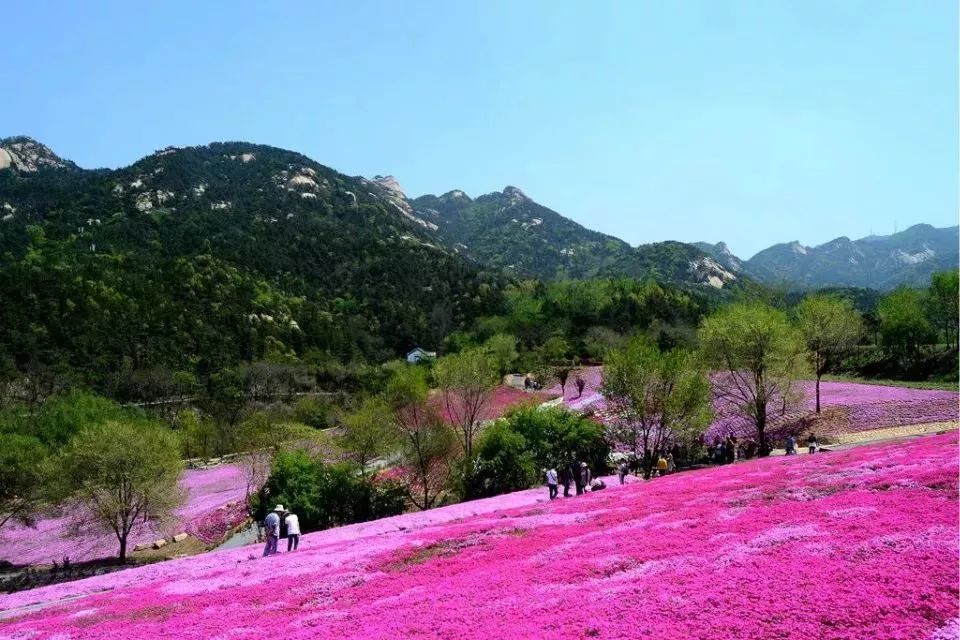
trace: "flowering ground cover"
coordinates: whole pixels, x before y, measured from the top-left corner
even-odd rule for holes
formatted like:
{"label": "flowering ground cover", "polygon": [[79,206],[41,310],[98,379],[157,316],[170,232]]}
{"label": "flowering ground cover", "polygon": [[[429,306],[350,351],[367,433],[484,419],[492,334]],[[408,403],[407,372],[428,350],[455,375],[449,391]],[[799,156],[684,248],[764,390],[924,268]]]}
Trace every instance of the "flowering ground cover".
{"label": "flowering ground cover", "polygon": [[[193,534],[208,544],[217,542],[225,532],[243,520],[243,503],[246,491],[246,472],[241,465],[224,464],[210,469],[186,470],[180,482],[188,496],[183,506],[177,511],[175,520],[162,530],[147,521],[130,533],[129,548],[183,531]],[[9,522],[0,531],[0,559],[19,565],[26,565],[58,562],[67,557],[76,562],[112,557],[118,553],[118,543],[113,533],[82,527],[76,536],[69,535],[73,519],[68,513],[42,519],[32,528]]]}
{"label": "flowering ground cover", "polygon": [[[559,387],[556,393],[538,392],[525,391],[504,385],[500,385],[494,389],[489,400],[482,406],[478,420],[483,421],[495,420],[501,417],[512,408],[520,406],[541,404],[559,395]],[[455,423],[456,419],[444,404],[440,394],[435,392],[431,397],[430,401],[441,417],[448,423]]]}
{"label": "flowering ground cover", "polygon": [[[825,381],[821,383],[821,416],[814,415],[815,403],[815,386],[813,381],[804,381],[799,384],[802,401],[799,407],[780,416],[771,416],[769,433],[774,437],[791,432],[802,434],[814,432],[822,439],[843,434],[908,425],[960,420],[960,395],[952,391],[915,389],[880,385]],[[732,435],[739,437],[752,437],[755,433],[754,425],[733,413],[734,408],[717,399],[713,404],[717,417],[707,433],[707,441],[712,442],[714,438]]]}
{"label": "flowering ground cover", "polygon": [[[954,391],[930,390],[856,383],[825,381],[821,383],[822,416],[814,416],[815,402],[815,386],[813,381],[799,382],[800,405],[781,416],[772,416],[768,429],[773,438],[788,431],[807,433],[813,431],[822,438],[841,434],[908,425],[960,420],[960,394]],[[606,422],[615,421],[617,417],[608,413],[606,403],[600,392],[602,381],[602,367],[584,367],[578,371],[586,383],[583,395],[578,394],[575,386],[569,380],[564,393],[563,405],[572,410],[592,412]],[[745,438],[755,436],[755,427],[737,414],[734,407],[717,398],[714,403],[716,418],[707,431],[706,437],[709,442],[730,435]],[[557,383],[547,391],[558,396],[561,388]]]}
{"label": "flowering ground cover", "polygon": [[274,635],[295,640],[310,638],[650,638],[908,639],[958,638],[958,539],[957,432],[896,443],[866,446],[812,456],[768,458],[615,487],[580,497],[535,503],[542,489],[305,535],[298,552],[261,559],[258,546],[212,553],[0,597],[0,638],[66,638],[163,637],[227,639]]}

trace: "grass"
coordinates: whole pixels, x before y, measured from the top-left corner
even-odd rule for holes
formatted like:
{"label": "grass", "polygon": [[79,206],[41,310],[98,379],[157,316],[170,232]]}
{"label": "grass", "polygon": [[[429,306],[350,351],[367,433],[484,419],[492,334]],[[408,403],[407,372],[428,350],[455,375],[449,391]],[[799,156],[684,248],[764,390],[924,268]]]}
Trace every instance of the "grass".
{"label": "grass", "polygon": [[823,375],[822,381],[843,382],[901,387],[925,390],[935,390],[960,391],[960,384],[956,381],[913,381],[882,379],[871,379],[845,375]]}

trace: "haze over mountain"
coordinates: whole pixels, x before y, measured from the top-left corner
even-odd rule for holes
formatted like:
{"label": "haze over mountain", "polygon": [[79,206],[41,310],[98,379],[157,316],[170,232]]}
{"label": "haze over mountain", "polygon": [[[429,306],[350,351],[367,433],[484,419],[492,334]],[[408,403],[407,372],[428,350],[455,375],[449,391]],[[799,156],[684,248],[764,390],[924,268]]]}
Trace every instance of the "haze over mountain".
{"label": "haze over mountain", "polygon": [[745,274],[767,284],[806,289],[851,286],[887,290],[902,284],[924,286],[934,272],[957,268],[960,261],[958,246],[960,227],[935,228],[926,224],[918,224],[888,236],[873,235],[857,240],[841,237],[814,247],[805,246],[796,241],[778,244],[763,250],[745,261],[732,254],[723,242],[713,244],[700,242],[695,245],[711,255],[722,265],[733,272]]}

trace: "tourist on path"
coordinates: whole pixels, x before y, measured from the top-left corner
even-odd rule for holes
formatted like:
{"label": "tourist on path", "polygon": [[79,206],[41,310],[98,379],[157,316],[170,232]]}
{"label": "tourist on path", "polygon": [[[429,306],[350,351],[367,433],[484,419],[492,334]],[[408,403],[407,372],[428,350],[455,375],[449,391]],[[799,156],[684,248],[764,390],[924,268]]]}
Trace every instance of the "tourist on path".
{"label": "tourist on path", "polygon": [[559,479],[564,488],[564,497],[570,497],[570,488],[572,481],[573,476],[572,476],[569,465],[561,467],[560,475]]}
{"label": "tourist on path", "polygon": [[666,473],[668,466],[667,460],[661,455],[658,458],[656,465],[656,475],[659,476],[663,475]]}
{"label": "tourist on path", "polygon": [[667,454],[666,463],[667,461],[667,470],[666,468],[667,473],[673,473],[676,468],[674,456],[672,452]]}
{"label": "tourist on path", "polygon": [[815,436],[811,435],[808,440],[808,453],[813,454],[817,453],[819,449],[819,445],[817,440]]}
{"label": "tourist on path", "polygon": [[628,467],[626,461],[621,461],[618,466],[617,471],[620,485],[625,485],[625,478],[628,472]]}
{"label": "tourist on path", "polygon": [[287,535],[287,551],[297,550],[301,533],[298,516],[293,513],[288,513],[284,519]]}
{"label": "tourist on path", "polygon": [[576,495],[583,495],[584,492],[589,483],[589,471],[585,462],[581,462],[579,466],[574,466],[574,478],[576,486]]}
{"label": "tourist on path", "polygon": [[786,455],[797,455],[796,445],[796,441],[793,435],[788,435],[786,442]]}
{"label": "tourist on path", "polygon": [[545,470],[547,483],[549,491],[549,499],[552,500],[556,498],[558,494],[558,477],[557,472],[553,467],[548,470]]}
{"label": "tourist on path", "polygon": [[284,510],[283,505],[277,505],[273,511],[267,515],[264,521],[266,542],[263,554],[264,557],[278,553],[278,544],[280,532],[280,515]]}

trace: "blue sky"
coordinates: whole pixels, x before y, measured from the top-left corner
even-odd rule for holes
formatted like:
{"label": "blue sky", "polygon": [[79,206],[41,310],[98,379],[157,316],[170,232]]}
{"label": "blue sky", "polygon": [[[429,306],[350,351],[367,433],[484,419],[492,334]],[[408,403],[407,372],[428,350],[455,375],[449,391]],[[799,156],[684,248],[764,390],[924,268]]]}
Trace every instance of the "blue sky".
{"label": "blue sky", "polygon": [[775,242],[795,240],[814,245],[841,235],[859,237],[921,222],[944,226],[958,223],[957,5],[947,0],[914,3],[872,1],[496,2],[316,2],[12,3],[4,8],[3,62],[0,66],[0,136],[27,133],[84,167],[125,165],[163,146],[242,139],[294,149],[350,175],[394,174],[411,196],[460,188],[473,196],[516,184],[534,199],[586,225],[636,244],[664,239],[725,241],[743,257]]}

